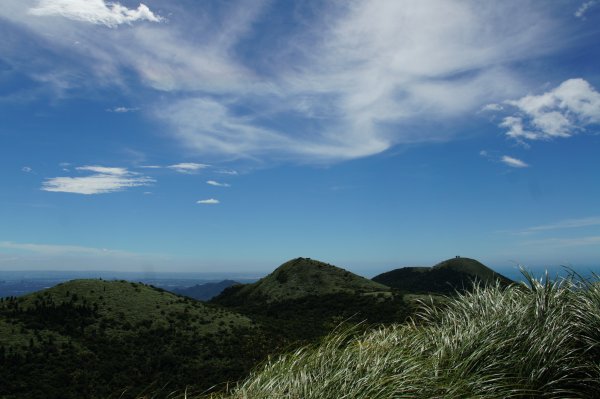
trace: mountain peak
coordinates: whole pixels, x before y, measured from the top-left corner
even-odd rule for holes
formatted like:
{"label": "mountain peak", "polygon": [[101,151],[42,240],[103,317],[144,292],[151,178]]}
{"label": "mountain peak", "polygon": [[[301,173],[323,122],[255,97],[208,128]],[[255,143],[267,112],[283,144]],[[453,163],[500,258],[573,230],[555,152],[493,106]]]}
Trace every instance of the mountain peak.
{"label": "mountain peak", "polygon": [[502,285],[512,284],[511,280],[494,271],[475,259],[457,256],[443,261],[431,267],[407,267],[393,270],[374,277],[373,281],[408,292],[421,292],[445,294],[451,294],[455,292],[469,290],[477,282],[484,285],[492,284],[497,281]]}
{"label": "mountain peak", "polygon": [[389,291],[389,288],[343,269],[330,264],[309,258],[298,257],[282,264],[270,274],[255,283],[234,287],[218,297],[216,301],[224,301],[228,296],[245,297],[266,302],[275,302],[287,299],[298,298],[313,295],[322,295],[334,293],[357,293]]}

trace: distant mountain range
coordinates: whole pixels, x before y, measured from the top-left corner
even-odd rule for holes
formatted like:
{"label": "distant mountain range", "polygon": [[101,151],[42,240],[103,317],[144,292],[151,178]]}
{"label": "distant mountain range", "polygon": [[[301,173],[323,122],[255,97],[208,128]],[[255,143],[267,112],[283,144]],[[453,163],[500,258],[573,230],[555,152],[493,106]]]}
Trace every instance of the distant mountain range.
{"label": "distant mountain range", "polygon": [[[509,280],[469,257],[449,259],[431,268],[403,268],[384,273],[370,280],[338,267],[308,258],[296,258],[285,263],[255,283],[239,284],[231,280],[194,286],[179,292],[182,296],[145,284],[122,281],[74,280],[21,297],[0,299],[0,398],[44,398],[165,397],[176,388],[206,389],[227,381],[232,382],[244,376],[269,354],[273,354],[315,341],[341,324],[367,322],[363,326],[404,321],[414,310],[414,304],[405,302],[406,294],[449,294],[470,289],[473,282],[511,284]],[[221,292],[206,304],[193,298],[205,300]]]}
{"label": "distant mountain range", "polygon": [[213,283],[197,284],[193,286],[184,288],[178,288],[173,290],[174,293],[196,299],[196,300],[205,301],[209,300],[218,295],[227,288],[241,283],[231,280],[224,280],[219,282]]}

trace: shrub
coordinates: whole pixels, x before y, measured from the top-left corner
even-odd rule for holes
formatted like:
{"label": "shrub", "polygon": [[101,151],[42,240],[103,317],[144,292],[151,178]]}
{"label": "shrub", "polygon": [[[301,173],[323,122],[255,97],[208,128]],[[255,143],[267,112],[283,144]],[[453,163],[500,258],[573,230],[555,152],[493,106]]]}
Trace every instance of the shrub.
{"label": "shrub", "polygon": [[442,308],[424,304],[418,314],[407,323],[381,327],[359,335],[353,330],[338,332],[328,337],[319,344],[302,348],[268,362],[227,393],[212,396],[222,398],[316,398],[539,398],[600,397],[600,284],[571,276],[560,281],[536,280],[527,275],[528,283],[503,288],[498,285],[486,288],[476,287],[473,292],[461,294],[451,300]]}

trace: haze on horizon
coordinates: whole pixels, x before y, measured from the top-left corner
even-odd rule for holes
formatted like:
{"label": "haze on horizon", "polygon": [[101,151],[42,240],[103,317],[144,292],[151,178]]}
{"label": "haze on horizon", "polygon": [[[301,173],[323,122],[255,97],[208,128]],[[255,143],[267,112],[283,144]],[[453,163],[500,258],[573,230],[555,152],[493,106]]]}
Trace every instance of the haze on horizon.
{"label": "haze on horizon", "polygon": [[3,0],[0,15],[0,270],[107,270],[145,272],[268,272],[292,257],[312,257],[368,276],[400,266],[433,264],[456,255],[474,258],[500,271],[524,266],[556,268],[560,265],[600,272],[600,92],[600,2],[579,0],[478,2],[445,0],[359,1],[350,2],[239,0],[230,2],[208,1]]}

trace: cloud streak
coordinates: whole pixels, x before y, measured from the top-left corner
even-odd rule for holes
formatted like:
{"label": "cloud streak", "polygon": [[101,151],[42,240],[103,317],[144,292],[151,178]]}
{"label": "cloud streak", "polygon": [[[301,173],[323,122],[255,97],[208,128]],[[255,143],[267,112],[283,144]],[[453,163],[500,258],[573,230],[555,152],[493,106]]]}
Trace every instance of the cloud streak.
{"label": "cloud streak", "polygon": [[29,13],[36,16],[61,16],[73,20],[86,22],[100,25],[104,25],[110,28],[114,28],[120,25],[139,21],[162,22],[163,18],[155,14],[145,5],[140,3],[137,9],[130,9],[117,2],[106,2],[103,0],[40,0],[37,6],[29,9]]}
{"label": "cloud streak", "polygon": [[103,194],[121,191],[131,187],[146,186],[150,185],[156,181],[150,177],[131,172],[124,168],[107,167],[99,166],[82,166],[75,169],[79,171],[92,172],[90,176],[64,177],[60,177],[48,178],[42,185],[41,190],[52,192],[60,192],[87,195]]}
{"label": "cloud streak", "polygon": [[30,252],[46,255],[59,255],[74,254],[97,255],[105,256],[112,255],[120,255],[129,254],[128,252],[105,249],[70,245],[36,244],[38,243],[17,243],[9,241],[0,241],[0,248]]}
{"label": "cloud streak", "polygon": [[205,182],[207,183],[207,184],[212,186],[221,187],[230,187],[230,184],[218,182],[213,180],[209,180]]}
{"label": "cloud streak", "polygon": [[194,173],[202,169],[208,168],[211,165],[196,163],[180,163],[176,164],[167,166],[167,168],[171,169],[179,173],[188,174]]}
{"label": "cloud streak", "polygon": [[525,168],[529,167],[529,165],[521,160],[506,155],[501,158],[501,162],[502,162],[508,166],[515,168]]}
{"label": "cloud streak", "polygon": [[568,238],[551,238],[536,240],[526,241],[522,243],[522,245],[537,246],[553,248],[560,247],[568,247],[585,246],[600,245],[600,236],[584,236],[586,237]]}
{"label": "cloud streak", "polygon": [[596,226],[600,226],[600,217],[596,216],[584,218],[574,219],[568,219],[561,221],[555,223],[530,227],[524,230],[524,232],[534,232],[554,230],[568,229],[585,227]]}
{"label": "cloud streak", "polygon": [[206,199],[197,201],[197,204],[212,205],[219,204],[220,202],[219,200],[212,198],[208,199]]}
{"label": "cloud streak", "polygon": [[585,15],[589,9],[597,4],[599,2],[596,0],[590,0],[585,2],[576,10],[576,11],[574,15],[578,18],[582,19],[586,16]]}

